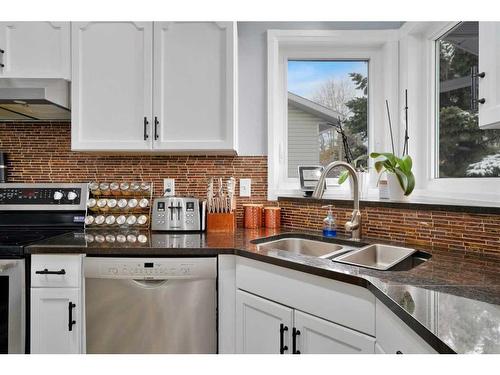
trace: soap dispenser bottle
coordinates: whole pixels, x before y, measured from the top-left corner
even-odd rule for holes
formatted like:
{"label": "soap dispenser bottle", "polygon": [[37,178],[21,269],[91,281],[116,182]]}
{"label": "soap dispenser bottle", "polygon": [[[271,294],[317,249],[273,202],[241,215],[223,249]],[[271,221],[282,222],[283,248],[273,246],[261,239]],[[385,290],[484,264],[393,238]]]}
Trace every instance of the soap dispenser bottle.
{"label": "soap dispenser bottle", "polygon": [[336,237],[337,233],[337,229],[335,219],[333,213],[333,206],[331,205],[325,205],[327,206],[322,206],[322,208],[328,208],[328,211],[327,215],[323,221],[323,236],[328,237]]}

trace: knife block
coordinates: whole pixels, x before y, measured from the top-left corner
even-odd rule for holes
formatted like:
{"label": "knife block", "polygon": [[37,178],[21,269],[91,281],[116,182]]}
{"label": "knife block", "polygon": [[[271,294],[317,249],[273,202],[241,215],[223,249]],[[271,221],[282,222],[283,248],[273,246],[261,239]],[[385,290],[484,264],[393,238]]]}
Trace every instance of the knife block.
{"label": "knife block", "polygon": [[236,218],[235,211],[229,213],[207,213],[207,232],[234,232],[236,229]]}

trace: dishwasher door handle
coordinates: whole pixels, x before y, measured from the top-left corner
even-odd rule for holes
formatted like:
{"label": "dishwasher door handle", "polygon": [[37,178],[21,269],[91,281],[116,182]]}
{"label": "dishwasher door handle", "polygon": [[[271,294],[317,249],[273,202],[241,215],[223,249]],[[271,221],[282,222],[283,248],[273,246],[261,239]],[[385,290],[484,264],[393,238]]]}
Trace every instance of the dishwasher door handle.
{"label": "dishwasher door handle", "polygon": [[159,288],[165,285],[168,281],[168,279],[152,280],[148,280],[132,279],[132,282],[142,288],[147,289],[152,289]]}

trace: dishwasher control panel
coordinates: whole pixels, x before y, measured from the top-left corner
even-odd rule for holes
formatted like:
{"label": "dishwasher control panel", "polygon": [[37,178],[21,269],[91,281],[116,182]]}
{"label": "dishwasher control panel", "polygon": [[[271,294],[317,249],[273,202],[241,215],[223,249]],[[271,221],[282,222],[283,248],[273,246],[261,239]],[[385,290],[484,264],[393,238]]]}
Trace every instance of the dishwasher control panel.
{"label": "dishwasher control panel", "polygon": [[131,279],[160,279],[183,278],[203,278],[216,276],[216,265],[215,258],[99,258],[87,257],[85,261],[85,278],[92,278]]}

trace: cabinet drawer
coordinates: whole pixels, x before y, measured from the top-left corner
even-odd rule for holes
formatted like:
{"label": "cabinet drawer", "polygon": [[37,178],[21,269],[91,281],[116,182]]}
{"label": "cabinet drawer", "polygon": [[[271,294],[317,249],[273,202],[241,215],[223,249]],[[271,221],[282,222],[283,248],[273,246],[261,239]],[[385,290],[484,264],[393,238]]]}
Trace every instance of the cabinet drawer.
{"label": "cabinet drawer", "polygon": [[81,281],[82,255],[47,255],[32,255],[31,272],[31,287],[35,288],[38,287],[80,287]]}
{"label": "cabinet drawer", "polygon": [[370,335],[375,336],[375,297],[365,288],[305,273],[244,258],[238,256],[236,267],[236,284],[238,288],[279,303]]}

